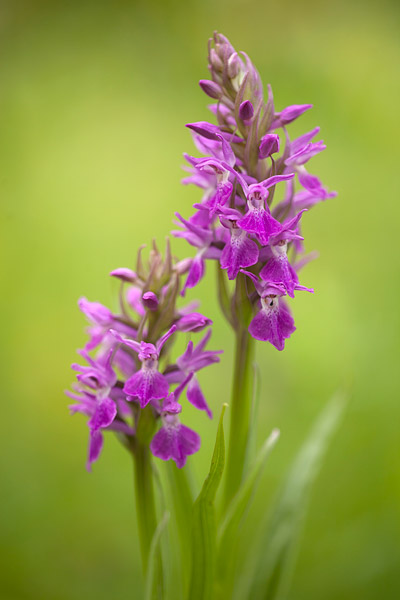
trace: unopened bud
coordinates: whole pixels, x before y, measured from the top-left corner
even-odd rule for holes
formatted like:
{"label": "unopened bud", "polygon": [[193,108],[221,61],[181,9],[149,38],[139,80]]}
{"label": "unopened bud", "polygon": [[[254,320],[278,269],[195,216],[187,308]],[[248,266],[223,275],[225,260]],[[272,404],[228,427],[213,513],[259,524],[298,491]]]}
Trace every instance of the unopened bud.
{"label": "unopened bud", "polygon": [[214,48],[213,47],[210,51],[210,57],[209,55],[211,67],[217,71],[222,71],[223,69],[223,64],[220,58]]}
{"label": "unopened bud", "polygon": [[193,260],[192,258],[185,258],[175,264],[174,269],[174,270],[178,275],[182,275],[188,272],[192,264]]}
{"label": "unopened bud", "polygon": [[178,331],[187,332],[198,332],[202,330],[212,324],[213,321],[199,313],[190,313],[183,316],[176,322],[176,324]]}
{"label": "unopened bud", "polygon": [[249,100],[245,100],[240,104],[239,111],[239,116],[242,121],[247,121],[251,119],[253,117],[254,113],[254,109],[252,104]]}
{"label": "unopened bud", "polygon": [[259,147],[259,158],[263,159],[279,151],[280,147],[280,142],[278,134],[266,134],[261,140]]}
{"label": "unopened bud", "polygon": [[209,80],[201,80],[200,79],[199,84],[202,90],[210,97],[214,99],[218,99],[222,96],[222,91],[219,85],[213,81]]}
{"label": "unopened bud", "polygon": [[145,307],[153,311],[157,310],[159,302],[157,297],[155,293],[148,291],[143,294],[142,298],[142,302]]}
{"label": "unopened bud", "polygon": [[233,53],[230,57],[228,61],[228,76],[232,79],[233,79],[238,75],[240,68],[241,63],[237,53]]}
{"label": "unopened bud", "polygon": [[128,268],[119,268],[110,272],[110,276],[116,277],[117,278],[125,282],[131,282],[131,283],[135,282],[137,276],[135,272]]}

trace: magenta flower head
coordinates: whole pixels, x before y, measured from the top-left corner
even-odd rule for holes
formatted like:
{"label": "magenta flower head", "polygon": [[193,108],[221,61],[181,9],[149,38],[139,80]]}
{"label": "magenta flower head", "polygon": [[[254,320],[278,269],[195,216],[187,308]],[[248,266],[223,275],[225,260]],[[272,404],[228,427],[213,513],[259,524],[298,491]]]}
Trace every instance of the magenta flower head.
{"label": "magenta flower head", "polygon": [[[317,177],[309,173],[304,165],[327,147],[323,142],[313,140],[319,132],[318,126],[294,139],[290,138],[289,128],[291,123],[312,108],[311,104],[293,104],[279,111],[275,107],[271,85],[267,85],[265,100],[259,74],[247,54],[236,51],[224,35],[215,33],[209,44],[208,66],[211,75],[206,93],[213,87],[218,91],[218,103],[210,107],[217,123],[199,122],[187,125],[195,134],[195,143],[202,156],[189,158],[191,176],[184,180],[201,188],[203,193],[202,201],[194,205],[196,212],[186,219],[178,216],[187,231],[174,233],[198,248],[190,270],[185,288],[195,287],[204,275],[208,260],[217,261],[224,273],[218,278],[221,299],[226,297],[225,277],[236,282],[236,290],[232,298],[224,301],[224,314],[235,328],[246,326],[253,337],[271,342],[277,349],[283,349],[284,341],[296,330],[282,296],[293,298],[296,291],[312,290],[300,284],[297,266],[301,261],[304,248],[299,222],[304,210],[337,194],[328,191]],[[259,293],[260,287],[277,286],[273,301],[269,303]],[[246,311],[237,308],[244,303],[250,306],[254,318],[249,320]],[[275,192],[282,189],[280,202],[275,202]],[[247,269],[255,276],[255,281],[242,271]],[[244,277],[246,284],[239,283]]]}
{"label": "magenta flower head", "polygon": [[[104,441],[103,433],[109,430],[116,431],[125,439],[128,446],[135,443],[138,427],[140,433],[141,413],[155,425],[145,434],[151,433],[160,421],[162,426],[152,445],[155,454],[165,459],[171,458],[182,467],[188,455],[196,451],[200,444],[198,435],[182,424],[176,414],[183,409],[176,401],[185,388],[190,403],[211,417],[212,413],[201,389],[196,372],[219,360],[219,351],[206,351],[204,347],[210,336],[210,330],[195,347],[190,339],[186,351],[175,362],[171,360],[171,348],[178,335],[193,336],[211,327],[213,321],[204,315],[193,310],[198,305],[191,303],[178,309],[177,302],[181,290],[189,287],[196,279],[193,259],[173,260],[168,242],[165,258],[153,242],[147,266],[143,260],[141,247],[138,252],[136,269],[120,268],[111,272],[111,276],[120,282],[120,310],[114,313],[101,304],[81,298],[79,306],[92,325],[89,331],[91,342],[80,353],[88,365],[73,364],[72,369],[77,372],[77,381],[69,395],[76,403],[71,406],[71,410],[88,416],[89,437],[88,468],[99,457]],[[218,256],[217,240],[208,230],[181,218],[185,229],[181,234],[199,250],[199,264],[208,254]],[[157,441],[167,437],[171,441],[168,452],[162,450]]]}

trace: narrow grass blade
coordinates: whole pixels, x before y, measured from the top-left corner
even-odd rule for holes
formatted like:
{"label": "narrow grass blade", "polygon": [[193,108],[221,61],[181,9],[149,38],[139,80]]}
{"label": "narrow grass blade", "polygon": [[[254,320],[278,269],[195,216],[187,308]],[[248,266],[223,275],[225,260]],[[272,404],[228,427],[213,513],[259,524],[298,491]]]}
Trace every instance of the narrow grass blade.
{"label": "narrow grass blade", "polygon": [[218,556],[217,563],[218,585],[219,594],[221,598],[231,597],[231,589],[234,583],[235,560],[237,548],[237,536],[238,528],[246,510],[249,506],[256,487],[269,454],[276,443],[280,434],[279,430],[275,429],[261,447],[246,479],[236,494],[228,507],[223,521],[218,532]]}
{"label": "narrow grass blade", "polygon": [[145,600],[162,600],[163,596],[164,584],[162,580],[163,574],[159,564],[160,558],[160,542],[161,536],[169,520],[170,516],[169,512],[166,511],[163,516],[155,531],[151,542],[149,554],[148,568],[146,577],[145,596]]}
{"label": "narrow grass blade", "polygon": [[223,421],[226,405],[224,404],[221,412],[213,455],[209,473],[204,483],[199,495],[194,504],[193,511],[192,546],[192,572],[188,600],[209,600],[212,596],[214,582],[216,551],[216,530],[214,501],[222,477],[225,461],[225,447]]}
{"label": "narrow grass blade", "polygon": [[193,504],[193,497],[190,482],[188,476],[188,465],[181,469],[178,468],[173,461],[168,461],[165,466],[169,483],[169,494],[170,504],[173,510],[172,526],[176,539],[175,543],[177,547],[174,556],[178,562],[180,577],[181,581],[175,581],[174,590],[174,600],[178,600],[186,596],[186,591],[188,587],[191,570],[191,552],[192,540],[191,535]]}
{"label": "narrow grass blade", "polygon": [[250,580],[252,584],[250,593],[240,596],[253,600],[281,600],[286,596],[291,574],[294,566],[296,546],[306,511],[310,490],[318,472],[324,455],[330,440],[340,420],[345,403],[344,395],[338,393],[328,404],[318,419],[311,432],[294,461],[282,489],[269,522],[262,535],[262,547],[257,549],[252,558],[256,567]]}

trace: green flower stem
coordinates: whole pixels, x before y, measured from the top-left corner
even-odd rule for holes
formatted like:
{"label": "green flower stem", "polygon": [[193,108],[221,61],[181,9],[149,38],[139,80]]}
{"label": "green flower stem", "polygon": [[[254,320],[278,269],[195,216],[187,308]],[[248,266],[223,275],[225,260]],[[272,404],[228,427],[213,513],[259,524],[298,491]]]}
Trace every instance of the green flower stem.
{"label": "green flower stem", "polygon": [[250,424],[252,389],[252,366],[254,350],[254,340],[249,334],[246,327],[240,326],[235,332],[235,358],[230,409],[230,427],[229,446],[226,467],[225,492],[225,507],[227,506],[241,484],[245,463]]}
{"label": "green flower stem", "polygon": [[[143,568],[144,575],[147,573],[151,544],[157,525],[156,507],[155,500],[153,479],[152,460],[149,445],[155,426],[155,421],[150,406],[143,410],[142,409],[137,427],[137,433],[132,446],[132,451],[134,462],[134,476],[137,520]],[[155,570],[156,574],[155,581],[156,583],[153,592],[153,598],[163,598],[162,560],[160,550],[157,550],[155,558]]]}

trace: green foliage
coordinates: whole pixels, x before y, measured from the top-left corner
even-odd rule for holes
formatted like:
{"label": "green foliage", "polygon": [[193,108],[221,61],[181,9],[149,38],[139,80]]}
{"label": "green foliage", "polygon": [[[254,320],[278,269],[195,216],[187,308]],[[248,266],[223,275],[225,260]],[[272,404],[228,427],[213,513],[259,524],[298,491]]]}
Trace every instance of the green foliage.
{"label": "green foliage", "polygon": [[231,597],[230,593],[234,584],[235,576],[235,562],[238,539],[238,532],[240,524],[245,513],[248,509],[263,468],[270,452],[279,438],[279,430],[274,430],[264,443],[259,452],[245,480],[232,500],[227,510],[218,532],[218,554],[217,563],[218,593],[221,598]]}
{"label": "green foliage", "polygon": [[159,557],[161,536],[166,527],[170,517],[169,511],[166,511],[163,516],[156,529],[151,543],[148,562],[148,568],[146,578],[145,596],[144,600],[162,600],[164,587],[162,570],[159,569]]}
{"label": "green foliage", "polygon": [[248,562],[257,566],[248,581],[251,585],[250,593],[244,597],[254,600],[277,600],[285,597],[294,563],[295,550],[304,516],[311,487],[320,467],[324,455],[330,440],[339,422],[345,403],[344,395],[338,393],[328,404],[314,426],[311,432],[294,461],[279,495],[270,519],[263,531],[261,547],[254,546]]}
{"label": "green foliage", "polygon": [[217,527],[216,529],[214,500],[223,474],[225,459],[225,445],[223,423],[224,414],[227,405],[224,404],[221,413],[214,450],[209,473],[204,483],[201,491],[193,506],[193,525],[192,534],[193,540],[192,549],[192,575],[188,600],[209,600],[212,596],[215,568]]}

